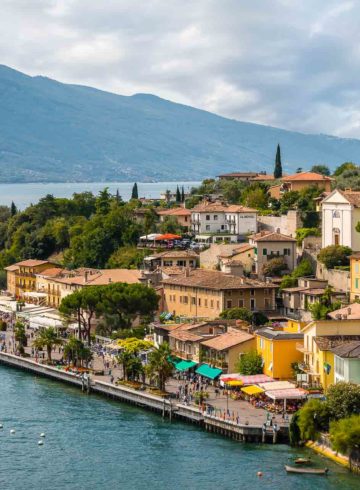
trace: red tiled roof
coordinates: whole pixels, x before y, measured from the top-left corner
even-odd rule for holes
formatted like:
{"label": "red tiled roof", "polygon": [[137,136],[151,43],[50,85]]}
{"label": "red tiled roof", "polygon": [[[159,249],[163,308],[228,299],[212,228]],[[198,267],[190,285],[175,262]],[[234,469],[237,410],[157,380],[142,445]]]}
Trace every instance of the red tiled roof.
{"label": "red tiled roof", "polygon": [[39,260],[33,259],[29,259],[17,263],[13,265],[29,267],[33,267],[46,264],[47,264],[48,262],[49,266],[54,265],[52,264],[46,260]]}
{"label": "red tiled roof", "polygon": [[212,339],[207,340],[202,342],[201,344],[206,347],[216,350],[221,351],[232,347],[242,343],[246,342],[255,338],[254,336],[246,332],[242,331],[231,330]]}
{"label": "red tiled roof", "polygon": [[328,181],[330,182],[335,180],[331,178],[318,173],[312,172],[301,172],[288,176],[284,177],[283,176],[281,180],[285,182],[300,181],[314,181],[318,182],[321,181],[325,182]]}
{"label": "red tiled roof", "polygon": [[165,210],[157,211],[157,214],[161,216],[189,216],[191,215],[191,211],[188,209],[186,209],[181,207],[179,208],[174,208]]}
{"label": "red tiled roof", "polygon": [[293,238],[289,236],[274,232],[268,232],[264,231],[250,236],[251,239],[258,242],[260,241],[263,242],[295,242],[297,241]]}

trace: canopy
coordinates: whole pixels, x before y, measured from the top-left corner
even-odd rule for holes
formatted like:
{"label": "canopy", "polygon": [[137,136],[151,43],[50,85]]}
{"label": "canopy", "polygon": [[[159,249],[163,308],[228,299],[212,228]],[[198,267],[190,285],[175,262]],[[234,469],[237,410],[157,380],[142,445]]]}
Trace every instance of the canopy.
{"label": "canopy", "polygon": [[179,235],[169,233],[167,234],[157,235],[155,239],[156,240],[170,240],[181,239],[181,236]]}
{"label": "canopy", "polygon": [[258,374],[256,375],[240,375],[238,379],[242,380],[244,385],[250,385],[262,383],[269,383],[274,381],[273,378],[263,374]]}
{"label": "canopy", "polygon": [[213,379],[217,378],[222,372],[222,370],[217,368],[213,368],[207,364],[202,364],[197,368],[195,372],[200,375],[208,378]]}
{"label": "canopy", "polygon": [[273,391],[278,390],[292,389],[296,387],[295,386],[294,384],[287,381],[273,381],[275,382],[262,383],[258,383],[262,389],[263,388],[265,391],[269,390]]}
{"label": "canopy", "polygon": [[175,363],[174,368],[175,366],[175,369],[182,372],[192,368],[193,367],[197,365],[197,363],[193,361],[187,360],[180,360],[179,362]]}
{"label": "canopy", "polygon": [[243,384],[243,382],[239,380],[231,380],[226,382],[225,381],[226,385],[231,386],[242,386]]}
{"label": "canopy", "polygon": [[304,390],[297,388],[291,388],[293,389],[273,390],[275,391],[268,390],[270,391],[266,391],[266,396],[274,400],[283,399],[289,400],[290,399],[301,399],[306,398],[307,394],[306,394],[305,390]]}
{"label": "canopy", "polygon": [[161,236],[160,234],[152,233],[154,234],[145,235],[140,237],[140,240],[147,240],[149,241],[157,239],[157,237]]}
{"label": "canopy", "polygon": [[264,391],[263,389],[259,387],[254,385],[249,385],[251,386],[248,386],[241,388],[242,389],[240,390],[249,395],[260,394],[258,393],[263,393]]}

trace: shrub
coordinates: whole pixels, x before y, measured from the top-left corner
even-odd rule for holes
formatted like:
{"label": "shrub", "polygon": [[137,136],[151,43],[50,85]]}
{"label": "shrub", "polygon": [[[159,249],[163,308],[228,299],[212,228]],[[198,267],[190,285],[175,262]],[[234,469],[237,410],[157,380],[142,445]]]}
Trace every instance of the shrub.
{"label": "shrub", "polygon": [[263,361],[261,356],[255,350],[246,353],[241,356],[236,366],[239,373],[244,375],[248,375],[261,374],[263,371]]}
{"label": "shrub", "polygon": [[287,265],[285,261],[282,257],[276,257],[272,259],[271,259],[263,265],[263,269],[262,271],[264,275],[269,276],[277,276],[281,275],[282,272],[287,269]]}
{"label": "shrub", "polygon": [[349,417],[354,414],[360,414],[360,385],[354,383],[340,382],[330,386],[327,392],[327,404],[330,416],[332,419],[336,420]]}
{"label": "shrub", "polygon": [[280,284],[280,289],[290,288],[298,286],[297,285],[297,278],[293,277],[291,276],[293,275],[284,275]]}
{"label": "shrub", "polygon": [[300,228],[296,230],[296,235],[297,245],[301,245],[304,239],[308,236],[317,236],[317,237],[321,236],[321,231],[317,228]]}
{"label": "shrub", "polygon": [[328,429],[329,418],[329,414],[327,404],[317,399],[309,399],[299,411],[298,423],[300,434],[302,440],[316,440],[320,432]]}
{"label": "shrub", "polygon": [[349,257],[352,252],[351,248],[345,246],[337,245],[331,245],[326,247],[321,250],[318,256],[318,261],[324,264],[327,269],[332,269],[336,266],[345,266],[349,265]]}
{"label": "shrub", "polygon": [[334,450],[344,454],[350,453],[354,449],[359,446],[360,440],[360,415],[352,415],[352,416],[342,419],[338,421],[334,421],[330,423],[330,439]]}
{"label": "shrub", "polygon": [[246,321],[250,323],[252,321],[253,315],[251,311],[244,307],[233,307],[235,308],[226,309],[220,313],[220,318],[227,319],[237,319]]}

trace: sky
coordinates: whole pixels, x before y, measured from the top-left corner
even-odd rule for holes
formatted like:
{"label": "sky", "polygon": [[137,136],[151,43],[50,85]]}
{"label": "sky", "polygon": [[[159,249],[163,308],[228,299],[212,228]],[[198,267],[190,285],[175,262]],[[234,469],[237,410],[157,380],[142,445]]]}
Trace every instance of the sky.
{"label": "sky", "polygon": [[31,75],[43,75],[63,82],[87,85],[124,95],[151,93],[167,99],[214,112],[227,117],[299,131],[332,134],[344,137],[360,138],[360,0],[82,0],[0,0],[0,62]]}

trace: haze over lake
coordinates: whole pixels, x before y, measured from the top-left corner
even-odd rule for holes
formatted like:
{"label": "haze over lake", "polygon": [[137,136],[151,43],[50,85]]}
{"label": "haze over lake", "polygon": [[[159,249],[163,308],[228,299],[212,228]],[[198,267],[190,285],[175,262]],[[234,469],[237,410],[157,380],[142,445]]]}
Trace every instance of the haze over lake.
{"label": "haze over lake", "polygon": [[[86,191],[90,191],[96,194],[101,190],[108,186],[110,192],[115,194],[118,189],[121,196],[125,201],[130,199],[133,183],[99,182],[93,183],[39,183],[17,184],[0,184],[0,205],[10,205],[13,200],[18,208],[23,209],[32,203],[36,203],[41,198],[48,194],[52,194],[56,197],[71,197],[73,193],[78,193]],[[194,186],[199,185],[199,182],[171,182],[141,183],[138,184],[139,197],[154,198],[159,197],[161,193],[167,190],[176,191],[176,185],[183,186],[186,193]]]}

